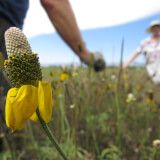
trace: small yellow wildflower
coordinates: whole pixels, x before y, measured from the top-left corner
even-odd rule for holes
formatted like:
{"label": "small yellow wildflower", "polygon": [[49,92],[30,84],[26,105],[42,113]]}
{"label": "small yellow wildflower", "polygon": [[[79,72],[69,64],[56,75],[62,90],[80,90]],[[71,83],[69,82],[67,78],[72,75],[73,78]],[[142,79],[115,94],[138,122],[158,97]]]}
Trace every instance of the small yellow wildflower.
{"label": "small yellow wildflower", "polygon": [[67,73],[62,73],[60,76],[60,80],[63,82],[69,79],[69,74]]}
{"label": "small yellow wildflower", "polygon": [[152,107],[152,112],[157,112],[157,107]]}
{"label": "small yellow wildflower", "polygon": [[55,92],[53,92],[57,95],[60,95],[61,94],[61,90],[55,90]]}
{"label": "small yellow wildflower", "polygon": [[143,88],[139,85],[137,87],[138,92],[139,91]]}
{"label": "small yellow wildflower", "polygon": [[115,87],[115,84],[108,84],[108,88],[110,89]]}
{"label": "small yellow wildflower", "polygon": [[58,75],[59,74],[55,71],[53,72],[52,73],[52,74],[54,77]]}
{"label": "small yellow wildflower", "polygon": [[152,90],[149,90],[148,93],[147,103],[150,104],[154,104],[154,95]]}
{"label": "small yellow wildflower", "polygon": [[128,79],[128,75],[126,74],[125,73],[123,77],[126,81]]}
{"label": "small yellow wildflower", "polygon": [[154,100],[149,98],[147,98],[147,103],[150,104],[154,104]]}
{"label": "small yellow wildflower", "polygon": [[15,60],[16,59],[13,55],[12,59]]}
{"label": "small yellow wildflower", "polygon": [[129,86],[129,84],[127,83],[125,83],[125,87],[128,88]]}

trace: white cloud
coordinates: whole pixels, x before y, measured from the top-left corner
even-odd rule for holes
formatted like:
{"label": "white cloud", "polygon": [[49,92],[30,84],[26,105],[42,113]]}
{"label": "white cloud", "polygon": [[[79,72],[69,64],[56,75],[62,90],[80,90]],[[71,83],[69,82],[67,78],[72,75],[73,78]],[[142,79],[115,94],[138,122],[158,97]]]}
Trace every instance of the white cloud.
{"label": "white cloud", "polygon": [[[151,15],[160,11],[160,5],[159,0],[105,0],[69,0],[70,2],[76,17],[78,25],[79,25],[80,29],[88,29],[102,27],[111,26],[121,24],[142,18]],[[55,30],[48,18],[47,15],[44,10],[41,6],[40,4],[40,0],[30,0],[30,7],[25,22],[24,29],[24,33],[29,37],[35,36],[41,34],[54,32]]]}

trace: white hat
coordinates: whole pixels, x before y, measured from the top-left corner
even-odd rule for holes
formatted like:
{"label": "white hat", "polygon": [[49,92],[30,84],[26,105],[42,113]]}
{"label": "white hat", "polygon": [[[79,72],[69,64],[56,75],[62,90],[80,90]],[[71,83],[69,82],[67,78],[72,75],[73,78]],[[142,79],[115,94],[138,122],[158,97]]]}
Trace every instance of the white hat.
{"label": "white hat", "polygon": [[155,20],[151,22],[149,27],[147,28],[147,32],[150,33],[151,33],[151,28],[154,26],[160,26],[160,21],[156,20]]}

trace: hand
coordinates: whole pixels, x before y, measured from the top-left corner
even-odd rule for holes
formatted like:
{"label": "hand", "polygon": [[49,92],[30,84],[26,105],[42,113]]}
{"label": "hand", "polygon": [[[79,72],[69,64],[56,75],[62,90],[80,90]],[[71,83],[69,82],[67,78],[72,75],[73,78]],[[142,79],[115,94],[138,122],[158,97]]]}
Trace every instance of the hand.
{"label": "hand", "polygon": [[129,64],[125,63],[122,68],[125,69],[129,66],[127,65]]}

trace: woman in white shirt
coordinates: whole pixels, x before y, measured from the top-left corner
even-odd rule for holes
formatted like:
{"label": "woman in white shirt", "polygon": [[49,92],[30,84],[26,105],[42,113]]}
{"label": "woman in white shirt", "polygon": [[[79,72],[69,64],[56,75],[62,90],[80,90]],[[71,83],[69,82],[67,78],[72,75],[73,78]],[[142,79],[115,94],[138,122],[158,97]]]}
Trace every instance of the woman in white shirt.
{"label": "woman in white shirt", "polygon": [[136,51],[131,57],[128,62],[123,65],[123,69],[127,68],[132,61],[139,55],[141,54],[139,53],[144,53],[146,57],[146,68],[148,73],[152,80],[155,84],[160,84],[160,33],[160,21],[152,21],[148,29],[147,28],[147,32],[152,34],[152,36],[142,41],[140,45]]}

